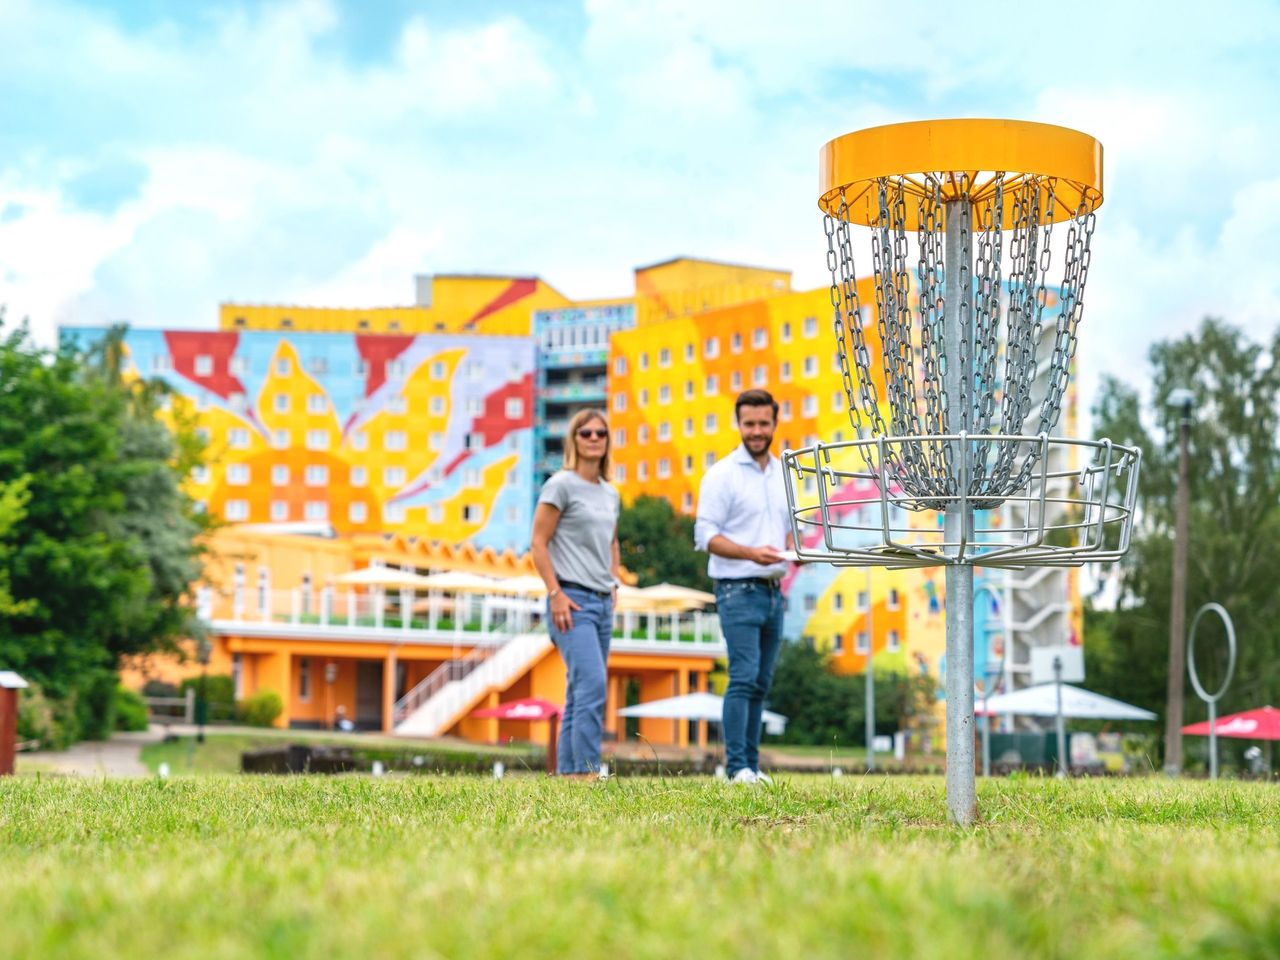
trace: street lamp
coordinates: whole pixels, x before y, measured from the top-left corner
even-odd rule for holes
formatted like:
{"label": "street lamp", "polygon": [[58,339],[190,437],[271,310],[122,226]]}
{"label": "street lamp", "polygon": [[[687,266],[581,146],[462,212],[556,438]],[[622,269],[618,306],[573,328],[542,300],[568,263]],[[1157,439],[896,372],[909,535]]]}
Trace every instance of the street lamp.
{"label": "street lamp", "polygon": [[211,653],[211,645],[207,636],[202,636],[198,642],[197,649],[197,659],[201,666],[201,672],[199,686],[199,694],[196,705],[195,718],[198,726],[196,739],[198,743],[205,743],[205,726],[208,721],[209,708],[207,694],[207,671]]}
{"label": "street lamp", "polygon": [[1166,748],[1165,773],[1172,776],[1179,774],[1182,763],[1182,735],[1185,652],[1185,610],[1189,497],[1188,481],[1189,463],[1188,453],[1191,421],[1195,398],[1191,390],[1178,387],[1169,393],[1168,404],[1179,411],[1179,444],[1178,475],[1175,504],[1175,524],[1170,619],[1169,663],[1166,716]]}

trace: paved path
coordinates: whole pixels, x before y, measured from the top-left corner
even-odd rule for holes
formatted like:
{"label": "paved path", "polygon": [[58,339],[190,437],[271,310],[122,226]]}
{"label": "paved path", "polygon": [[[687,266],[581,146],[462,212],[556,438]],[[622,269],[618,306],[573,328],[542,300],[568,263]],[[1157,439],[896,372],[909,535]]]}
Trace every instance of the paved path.
{"label": "paved path", "polygon": [[144,745],[161,741],[165,731],[160,727],[153,727],[148,732],[118,732],[107,742],[81,742],[64,751],[36,751],[20,755],[20,763],[29,762],[33,767],[57,774],[93,777],[140,777],[149,775],[149,771],[140,760],[140,751]]}

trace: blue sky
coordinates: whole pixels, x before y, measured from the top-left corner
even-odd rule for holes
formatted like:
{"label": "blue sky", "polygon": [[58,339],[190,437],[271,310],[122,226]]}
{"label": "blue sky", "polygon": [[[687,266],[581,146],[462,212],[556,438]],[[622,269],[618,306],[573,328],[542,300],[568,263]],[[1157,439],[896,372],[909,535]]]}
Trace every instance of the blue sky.
{"label": "blue sky", "polygon": [[1108,169],[1081,341],[1086,391],[1102,370],[1135,378],[1151,338],[1185,331],[1209,311],[1268,334],[1280,316],[1280,110],[1280,4],[1247,0],[1201,3],[966,4],[963,18],[936,15],[939,5],[913,3],[588,0],[584,3],[277,0],[272,2],[0,0],[0,34],[9,40],[0,63],[0,301],[48,339],[57,323],[212,326],[219,301],[389,305],[410,300],[413,272],[535,272],[572,297],[626,293],[632,267],[682,253],[790,268],[802,288],[823,284],[824,242],[816,206],[816,149],[831,136],[876,123],[949,116],[1007,116],[1076,126],[1103,141]]}

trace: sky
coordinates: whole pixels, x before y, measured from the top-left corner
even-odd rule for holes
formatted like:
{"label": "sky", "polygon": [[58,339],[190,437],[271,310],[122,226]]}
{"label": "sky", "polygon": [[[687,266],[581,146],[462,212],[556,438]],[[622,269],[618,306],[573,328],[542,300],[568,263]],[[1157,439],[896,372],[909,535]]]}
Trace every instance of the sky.
{"label": "sky", "polygon": [[1150,343],[1189,331],[1208,313],[1268,337],[1280,318],[1280,3],[1244,0],[1197,3],[966,4],[947,15],[940,4],[815,0],[804,4],[742,0],[586,0],[579,2],[349,0],[0,0],[0,303],[49,343],[59,323],[213,328],[219,302],[369,306],[411,303],[414,273],[482,272],[539,275],[571,298],[628,294],[635,267],[682,254],[791,269],[798,289],[825,285],[825,240],[817,204],[817,149],[842,133],[881,123],[948,117],[1008,117],[1074,126],[1104,143],[1106,170],[1078,357],[1086,399],[1106,372],[1141,386]]}

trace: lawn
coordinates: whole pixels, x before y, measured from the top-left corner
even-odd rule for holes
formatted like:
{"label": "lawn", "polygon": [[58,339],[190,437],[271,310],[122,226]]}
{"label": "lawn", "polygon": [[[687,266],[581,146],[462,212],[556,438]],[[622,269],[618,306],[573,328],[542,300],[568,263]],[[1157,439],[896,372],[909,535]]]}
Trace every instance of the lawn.
{"label": "lawn", "polygon": [[0,784],[0,904],[6,957],[321,957],[728,957],[1103,958],[1280,956],[1280,790],[1264,784],[1014,779],[982,783],[983,825],[968,831],[946,825],[938,778],[794,778],[764,790],[700,780],[625,779],[590,785],[539,778],[263,778],[215,777],[141,781],[11,778]]}

